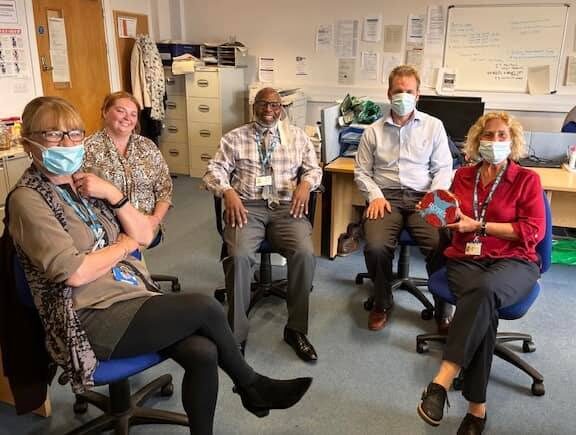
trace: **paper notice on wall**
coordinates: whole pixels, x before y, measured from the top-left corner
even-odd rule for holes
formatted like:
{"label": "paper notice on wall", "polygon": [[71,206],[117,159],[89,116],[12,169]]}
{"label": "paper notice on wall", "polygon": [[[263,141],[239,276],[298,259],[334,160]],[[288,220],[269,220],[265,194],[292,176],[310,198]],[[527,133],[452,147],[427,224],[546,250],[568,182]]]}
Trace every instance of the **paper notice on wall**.
{"label": "paper notice on wall", "polygon": [[383,40],[383,52],[400,52],[402,49],[402,42],[404,29],[404,25],[385,25],[383,32],[384,35]]}
{"label": "paper notice on wall", "polygon": [[550,93],[550,65],[541,65],[543,66],[529,67],[527,73],[528,81],[528,90],[531,95],[544,95]]}
{"label": "paper notice on wall", "polygon": [[566,76],[565,85],[568,86],[575,86],[576,84],[576,56],[568,56],[567,59],[567,63]]}
{"label": "paper notice on wall", "polygon": [[133,17],[118,16],[118,34],[119,38],[136,38],[137,28],[137,19]]}
{"label": "paper notice on wall", "polygon": [[337,57],[342,58],[354,58],[357,56],[358,34],[359,20],[339,20],[336,25],[335,46],[335,52]]}
{"label": "paper notice on wall", "polygon": [[411,65],[417,69],[419,71],[421,71],[422,63],[423,50],[420,48],[413,48],[406,50],[406,64]]}
{"label": "paper notice on wall", "polygon": [[378,53],[374,52],[362,52],[361,55],[361,70],[360,68],[362,78],[366,80],[377,80],[378,76]]}
{"label": "paper notice on wall", "polygon": [[260,82],[270,83],[274,83],[275,63],[275,58],[269,57],[259,57],[259,65],[258,76]]}
{"label": "paper notice on wall", "polygon": [[296,59],[296,77],[298,77],[303,78],[308,76],[308,67],[307,58],[302,56],[296,56],[295,61]]}
{"label": "paper notice on wall", "polygon": [[341,84],[350,85],[354,84],[355,80],[355,73],[356,59],[344,59],[342,58],[338,60],[338,83]]}
{"label": "paper notice on wall", "polygon": [[4,0],[0,2],[0,23],[17,23],[18,21],[16,4],[15,0]]}
{"label": "paper notice on wall", "polygon": [[445,30],[445,17],[444,6],[440,5],[431,5],[427,7],[426,24],[426,44],[427,50],[432,47],[441,47],[443,46]]}
{"label": "paper notice on wall", "polygon": [[423,45],[425,32],[425,16],[423,15],[410,14],[408,18],[408,22],[406,40],[409,45],[421,47]]}
{"label": "paper notice on wall", "polygon": [[316,51],[321,51],[326,50],[332,48],[333,42],[333,25],[319,25],[316,32],[316,38],[315,45]]}
{"label": "paper notice on wall", "polygon": [[398,53],[394,55],[384,55],[382,63],[382,82],[387,84],[389,75],[392,70],[397,66],[401,65],[401,55],[402,54]]}
{"label": "paper notice on wall", "polygon": [[362,40],[368,42],[377,42],[381,40],[382,18],[379,16],[375,16],[371,17],[365,17],[363,24],[363,33]]}
{"label": "paper notice on wall", "polygon": [[0,77],[18,77],[22,78],[27,76],[28,70],[26,62],[26,54],[24,48],[24,41],[22,35],[22,29],[19,27],[0,27]]}
{"label": "paper notice on wall", "polygon": [[52,70],[52,79],[54,83],[70,82],[70,74],[65,25],[64,19],[56,17],[49,17],[48,20],[49,42],[50,46],[50,55]]}

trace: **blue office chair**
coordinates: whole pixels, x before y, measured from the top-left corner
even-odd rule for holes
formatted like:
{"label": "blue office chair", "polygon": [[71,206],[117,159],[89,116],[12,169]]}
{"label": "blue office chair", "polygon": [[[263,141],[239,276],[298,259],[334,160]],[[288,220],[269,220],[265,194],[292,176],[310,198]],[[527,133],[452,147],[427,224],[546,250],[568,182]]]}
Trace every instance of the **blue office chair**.
{"label": "blue office chair", "polygon": [[[255,305],[268,296],[275,296],[282,299],[286,299],[287,285],[287,279],[272,280],[272,274],[271,255],[274,251],[269,241],[265,239],[261,244],[257,252],[260,256],[260,267],[256,279],[251,285],[251,294],[249,307],[247,313],[251,311]],[[223,238],[223,214],[222,199],[214,196],[214,205],[217,231]],[[322,185],[315,191],[310,192],[308,214],[308,218],[313,225],[314,221],[317,197],[318,192],[322,192]],[[227,288],[219,288],[214,291],[214,296],[220,303],[225,303],[227,295]],[[220,260],[224,259],[228,255],[226,245],[223,240],[221,248]]]}
{"label": "blue office chair", "polygon": [[[112,430],[118,435],[127,435],[131,426],[147,424],[175,424],[188,427],[188,419],[186,415],[142,406],[146,400],[159,391],[162,396],[168,397],[173,394],[172,375],[165,374],[144,386],[131,396],[129,378],[143,371],[160,363],[167,358],[157,353],[150,353],[134,357],[100,361],[94,375],[95,386],[108,385],[109,389],[109,397],[94,391],[87,391],[81,394],[77,394],[73,408],[75,413],[80,414],[86,412],[88,403],[92,404],[105,413],[104,414],[67,433],[67,435],[85,435]],[[15,255],[14,257],[14,267],[17,286],[20,301],[28,308],[36,310],[23,270]]]}
{"label": "blue office chair", "polygon": [[[535,346],[531,335],[520,333],[498,332],[494,354],[523,371],[531,377],[533,381],[531,389],[533,395],[540,396],[546,394],[542,374],[522,359],[510,348],[504,344],[515,341],[522,341],[522,349],[524,353],[535,352]],[[540,272],[545,273],[551,265],[552,239],[552,220],[550,206],[545,193],[544,198],[546,217],[546,229],[545,236],[536,249],[541,260]],[[538,297],[541,289],[540,282],[537,282],[528,296],[524,299],[513,305],[502,307],[498,310],[500,320],[514,320],[524,316]],[[456,305],[456,298],[449,288],[445,267],[431,275],[428,285],[430,292],[447,302]],[[417,353],[426,353],[429,349],[428,342],[435,342],[446,343],[446,336],[435,334],[422,334],[417,336]],[[456,390],[461,388],[462,380],[461,375],[455,379],[453,386]]]}
{"label": "blue office chair", "polygon": [[[421,312],[421,318],[424,320],[431,320],[434,314],[434,306],[423,294],[418,287],[427,286],[429,280],[422,278],[410,277],[410,246],[418,246],[405,228],[400,235],[398,243],[400,250],[398,261],[397,271],[391,284],[392,291],[399,289],[405,290],[418,299],[425,307]],[[370,278],[368,273],[364,272],[356,275],[355,283],[361,285],[365,279]],[[374,297],[370,296],[363,304],[365,310],[370,311],[374,304]]]}

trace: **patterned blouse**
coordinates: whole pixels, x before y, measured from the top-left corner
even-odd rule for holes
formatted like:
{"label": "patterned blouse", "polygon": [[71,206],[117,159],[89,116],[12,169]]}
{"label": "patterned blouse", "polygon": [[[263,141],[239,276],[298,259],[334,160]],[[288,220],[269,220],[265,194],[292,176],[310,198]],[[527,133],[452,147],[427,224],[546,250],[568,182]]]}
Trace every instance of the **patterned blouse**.
{"label": "patterned blouse", "polygon": [[136,134],[130,136],[125,156],[120,155],[112,140],[104,129],[88,137],[85,143],[85,151],[84,170],[95,168],[102,173],[102,176],[111,182],[128,197],[133,206],[146,214],[151,215],[154,211],[157,202],[164,201],[171,204],[173,186],[167,164],[157,146],[147,138]]}

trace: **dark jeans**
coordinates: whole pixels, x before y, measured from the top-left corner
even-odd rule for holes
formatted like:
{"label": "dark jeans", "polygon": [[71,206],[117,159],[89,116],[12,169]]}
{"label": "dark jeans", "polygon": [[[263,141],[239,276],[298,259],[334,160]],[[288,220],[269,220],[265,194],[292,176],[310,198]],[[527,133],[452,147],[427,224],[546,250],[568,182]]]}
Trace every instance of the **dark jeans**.
{"label": "dark jeans", "polygon": [[518,259],[486,259],[482,260],[462,259],[449,259],[447,263],[447,275],[450,287],[458,298],[454,318],[450,327],[443,359],[456,363],[463,368],[464,381],[462,394],[469,401],[483,404],[486,400],[486,392],[496,340],[498,321],[498,308],[512,305],[522,300],[529,294],[540,275],[539,267],[534,263]]}
{"label": "dark jeans", "polygon": [[255,373],[244,360],[235,341],[222,308],[213,298],[199,294],[183,294],[179,294],[151,297],[145,302],[136,314],[125,333],[112,353],[112,358],[123,358],[153,352],[161,352],[174,360],[185,369],[182,384],[182,402],[189,421],[191,433],[197,435],[211,435],[218,390],[218,366],[222,368],[237,385],[247,385],[255,379]]}

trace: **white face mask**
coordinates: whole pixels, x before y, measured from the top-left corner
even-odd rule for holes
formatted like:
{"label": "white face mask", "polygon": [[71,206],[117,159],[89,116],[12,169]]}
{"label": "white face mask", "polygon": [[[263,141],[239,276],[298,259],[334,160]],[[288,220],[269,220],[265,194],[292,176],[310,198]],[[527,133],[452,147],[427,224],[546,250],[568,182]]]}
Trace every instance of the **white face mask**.
{"label": "white face mask", "polygon": [[409,93],[402,92],[393,95],[391,99],[391,110],[399,116],[404,116],[409,114],[415,109],[416,101],[416,96]]}
{"label": "white face mask", "polygon": [[482,159],[492,164],[498,164],[502,162],[507,159],[510,154],[511,150],[511,141],[490,141],[480,140],[479,153]]}

